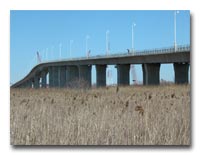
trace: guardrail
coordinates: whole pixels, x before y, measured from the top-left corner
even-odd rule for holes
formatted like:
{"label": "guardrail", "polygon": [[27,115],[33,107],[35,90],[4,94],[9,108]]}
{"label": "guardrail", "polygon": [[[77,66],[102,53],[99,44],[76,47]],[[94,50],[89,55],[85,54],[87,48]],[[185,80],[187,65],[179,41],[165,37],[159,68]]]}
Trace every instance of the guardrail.
{"label": "guardrail", "polygon": [[[181,45],[176,47],[176,51],[175,52],[175,47],[159,48],[157,48],[149,50],[141,50],[131,51],[131,49],[129,53],[121,53],[109,55],[109,57],[113,57],[128,56],[136,56],[145,55],[158,54],[173,53],[186,51],[190,51],[190,45]],[[106,57],[105,55],[101,57]],[[96,57],[91,57],[93,58],[97,57],[95,56]]]}
{"label": "guardrail", "polygon": [[170,47],[162,48],[157,48],[149,50],[137,50],[133,52],[132,50],[129,50],[129,52],[117,53],[118,54],[103,55],[99,55],[87,57],[71,58],[67,59],[63,59],[47,61],[43,61],[42,63],[48,63],[58,61],[65,61],[84,60],[91,59],[108,58],[116,57],[133,56],[138,56],[147,55],[160,54],[171,53],[187,51],[191,52],[190,51],[190,45],[180,45],[176,47],[176,51],[175,52],[175,48],[174,46]]}

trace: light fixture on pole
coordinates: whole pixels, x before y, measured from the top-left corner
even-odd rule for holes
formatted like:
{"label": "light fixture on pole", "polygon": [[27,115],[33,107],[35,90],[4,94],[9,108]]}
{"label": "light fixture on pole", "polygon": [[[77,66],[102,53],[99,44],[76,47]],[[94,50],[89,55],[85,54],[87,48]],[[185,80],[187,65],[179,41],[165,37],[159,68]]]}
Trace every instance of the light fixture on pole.
{"label": "light fixture on pole", "polygon": [[134,53],[134,28],[136,25],[133,21],[132,26],[132,53]]}
{"label": "light fixture on pole", "polygon": [[53,57],[54,46],[52,46],[51,49],[51,57],[52,61],[53,59],[54,55]]}
{"label": "light fixture on pole", "polygon": [[90,56],[88,54],[89,51],[88,50],[88,41],[90,38],[90,36],[88,35],[86,35],[86,57]]}
{"label": "light fixture on pole", "polygon": [[48,48],[46,48],[46,62],[48,59]]}
{"label": "light fixture on pole", "polygon": [[106,32],[106,55],[109,55],[110,49],[110,42],[109,37],[110,31],[108,29]]}
{"label": "light fixture on pole", "polygon": [[62,45],[60,42],[59,47],[59,57],[61,60],[61,55]]}
{"label": "light fixture on pole", "polygon": [[176,36],[176,15],[179,14],[179,11],[174,11],[174,45],[175,53],[177,51],[177,47]]}
{"label": "light fixture on pole", "polygon": [[70,40],[70,59],[71,57],[71,52],[72,48],[73,40]]}

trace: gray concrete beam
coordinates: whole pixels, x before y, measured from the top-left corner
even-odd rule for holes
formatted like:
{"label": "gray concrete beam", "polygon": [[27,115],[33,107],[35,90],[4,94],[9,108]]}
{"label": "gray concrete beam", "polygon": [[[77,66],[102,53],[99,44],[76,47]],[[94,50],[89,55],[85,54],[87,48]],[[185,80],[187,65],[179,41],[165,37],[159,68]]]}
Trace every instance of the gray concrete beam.
{"label": "gray concrete beam", "polygon": [[96,82],[96,86],[98,87],[102,87],[106,86],[106,71],[107,65],[96,65],[96,80],[97,78]]}
{"label": "gray concrete beam", "polygon": [[173,67],[174,65],[175,79],[175,83],[178,84],[184,84],[188,83],[188,79],[189,65],[188,63],[174,63]]}
{"label": "gray concrete beam", "polygon": [[90,88],[91,86],[91,65],[80,65],[79,68],[79,80],[83,80],[87,83],[85,84],[89,86]]}
{"label": "gray concrete beam", "polygon": [[142,65],[143,75],[143,84],[146,85],[159,85],[160,83],[160,63],[151,63],[149,64],[144,64]]}
{"label": "gray concrete beam", "polygon": [[129,76],[130,68],[130,64],[119,64],[116,66],[117,70],[117,84],[120,85],[129,85],[129,81],[130,77]]}

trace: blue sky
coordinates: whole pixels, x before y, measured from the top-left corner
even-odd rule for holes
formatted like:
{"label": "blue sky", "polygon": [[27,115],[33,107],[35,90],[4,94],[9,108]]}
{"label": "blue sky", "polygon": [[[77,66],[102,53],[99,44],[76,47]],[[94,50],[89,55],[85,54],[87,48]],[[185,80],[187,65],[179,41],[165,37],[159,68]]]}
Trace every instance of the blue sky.
{"label": "blue sky", "polygon": [[[131,48],[131,32],[132,22],[136,23],[134,30],[134,46],[135,50],[158,48],[173,46],[174,42],[174,11],[94,11],[13,11],[10,12],[10,73],[10,82],[15,83],[26,75],[33,66],[37,64],[36,57],[36,53],[38,50],[43,61],[48,60],[59,59],[59,53],[61,49],[61,58],[70,58],[70,40],[74,40],[71,46],[71,57],[81,57],[86,55],[86,36],[89,35],[88,43],[88,47],[91,51],[91,55],[102,55],[106,53],[106,31],[109,30],[110,32],[109,36],[110,40],[110,54],[115,53],[126,52],[126,48]],[[177,44],[180,45],[190,44],[190,11],[181,10],[177,16]],[[174,78],[173,65],[161,65],[160,78],[172,81]],[[136,65],[135,69],[138,81],[142,81],[142,74],[141,65]],[[116,69],[112,66],[108,66],[112,72],[112,77],[111,81],[116,82]],[[92,68],[92,81],[94,84],[96,80],[95,73],[95,67]]]}

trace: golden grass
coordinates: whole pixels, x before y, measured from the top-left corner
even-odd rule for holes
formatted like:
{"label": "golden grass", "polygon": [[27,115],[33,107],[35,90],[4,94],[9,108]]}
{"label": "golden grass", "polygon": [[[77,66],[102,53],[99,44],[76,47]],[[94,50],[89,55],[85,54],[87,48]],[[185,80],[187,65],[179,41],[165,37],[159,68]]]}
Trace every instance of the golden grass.
{"label": "golden grass", "polygon": [[132,87],[114,87],[85,90],[53,89],[11,89],[10,94],[11,103],[10,114],[11,144],[14,145],[190,145],[190,85],[184,85],[180,86],[174,85],[169,86],[152,86],[146,87],[142,86]]}

